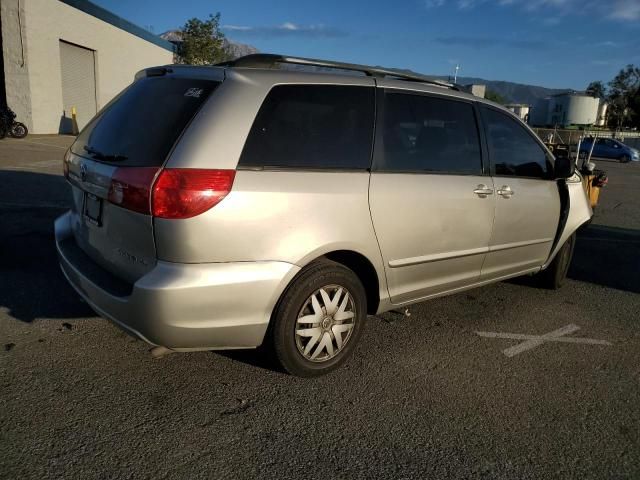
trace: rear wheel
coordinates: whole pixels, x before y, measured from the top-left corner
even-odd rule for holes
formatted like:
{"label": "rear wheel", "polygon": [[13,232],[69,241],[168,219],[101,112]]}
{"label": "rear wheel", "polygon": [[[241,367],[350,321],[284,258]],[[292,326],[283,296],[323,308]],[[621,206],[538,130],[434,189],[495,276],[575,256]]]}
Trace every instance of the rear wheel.
{"label": "rear wheel", "polygon": [[337,368],[344,363],[353,352],[362,333],[366,319],[367,309],[366,294],[364,288],[355,274],[343,265],[326,260],[310,264],[299,274],[283,295],[274,313],[270,334],[272,344],[277,358],[285,370],[294,375],[305,377],[319,376]]}
{"label": "rear wheel", "polygon": [[566,278],[571,262],[575,245],[576,236],[575,233],[570,236],[561,248],[552,262],[547,269],[538,274],[539,284],[544,287],[550,289],[559,289]]}
{"label": "rear wheel", "polygon": [[12,137],[21,139],[27,136],[28,132],[26,125],[20,122],[15,122],[11,128],[11,129],[10,133]]}
{"label": "rear wheel", "polygon": [[620,157],[620,162],[622,163],[626,163],[630,162],[631,159],[630,156],[625,154]]}

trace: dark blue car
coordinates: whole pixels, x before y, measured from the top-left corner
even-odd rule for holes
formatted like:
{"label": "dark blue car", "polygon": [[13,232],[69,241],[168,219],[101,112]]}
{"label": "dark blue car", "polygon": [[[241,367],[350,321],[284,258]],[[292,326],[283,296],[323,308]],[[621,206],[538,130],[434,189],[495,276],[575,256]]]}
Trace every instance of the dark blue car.
{"label": "dark blue car", "polygon": [[[617,159],[623,162],[636,161],[640,161],[640,155],[639,151],[617,140],[609,138],[598,138],[595,143],[592,154],[593,157],[609,158]],[[592,146],[593,138],[587,138],[582,141],[580,148],[581,156],[585,154],[588,155]]]}

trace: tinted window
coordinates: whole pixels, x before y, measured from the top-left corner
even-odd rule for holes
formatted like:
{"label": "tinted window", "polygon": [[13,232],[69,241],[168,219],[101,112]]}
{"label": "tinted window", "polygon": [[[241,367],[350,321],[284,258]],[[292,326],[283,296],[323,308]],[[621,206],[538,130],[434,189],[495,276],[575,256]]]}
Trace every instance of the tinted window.
{"label": "tinted window", "polygon": [[80,134],[71,149],[74,153],[101,161],[128,166],[158,166],[162,164],[176,140],[202,104],[219,83],[210,80],[179,78],[168,76],[161,77],[146,77],[137,81],[126,90],[109,106],[90,122]]}
{"label": "tinted window", "polygon": [[240,166],[259,167],[332,168],[369,169],[374,119],[374,87],[323,85],[283,85],[272,88],[254,122],[240,160]]}
{"label": "tinted window", "polygon": [[546,152],[522,126],[516,120],[505,114],[492,109],[485,108],[484,113],[487,129],[487,136],[490,152],[494,165],[496,175],[503,176],[514,176],[548,178],[552,170],[551,164]]}
{"label": "tinted window", "polygon": [[466,174],[482,174],[481,154],[477,127],[472,105],[462,102],[426,96],[386,92],[385,97],[383,127],[383,152],[377,159],[376,170],[387,171],[409,171],[444,172]]}

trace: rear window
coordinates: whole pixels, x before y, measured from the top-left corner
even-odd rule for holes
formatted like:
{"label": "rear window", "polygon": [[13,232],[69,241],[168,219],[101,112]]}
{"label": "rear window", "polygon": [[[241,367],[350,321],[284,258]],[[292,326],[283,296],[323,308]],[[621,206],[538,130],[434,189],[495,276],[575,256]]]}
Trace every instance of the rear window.
{"label": "rear window", "polygon": [[278,167],[324,169],[328,168],[345,169],[368,169],[370,165],[374,119],[374,87],[326,85],[280,85],[272,89],[263,104],[254,122],[238,165],[246,167]]}
{"label": "rear window", "polygon": [[219,83],[211,80],[180,78],[164,76],[162,77],[145,77],[135,82],[127,89],[110,105],[89,123],[80,134],[71,149],[73,153],[100,161],[128,166],[161,166],[176,140],[200,107]]}

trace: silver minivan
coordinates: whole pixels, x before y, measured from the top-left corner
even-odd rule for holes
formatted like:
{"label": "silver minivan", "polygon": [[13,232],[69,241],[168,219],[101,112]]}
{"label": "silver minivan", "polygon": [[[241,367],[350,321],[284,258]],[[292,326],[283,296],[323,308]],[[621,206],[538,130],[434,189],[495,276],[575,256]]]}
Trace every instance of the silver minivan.
{"label": "silver minivan", "polygon": [[176,351],[248,348],[269,345],[286,371],[299,376],[316,376],[340,366],[353,352],[369,315],[521,275],[537,274],[542,285],[557,289],[566,275],[571,260],[576,230],[593,215],[578,177],[569,158],[554,158],[532,131],[510,112],[495,104],[462,92],[456,86],[417,75],[364,66],[256,53],[224,64],[202,67],[172,65],[139,71],[134,81],[87,125],[64,157],[64,172],[73,192],[73,208],[55,221],[55,237],[62,270],[73,287],[99,313],[148,343]]}

